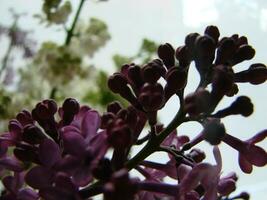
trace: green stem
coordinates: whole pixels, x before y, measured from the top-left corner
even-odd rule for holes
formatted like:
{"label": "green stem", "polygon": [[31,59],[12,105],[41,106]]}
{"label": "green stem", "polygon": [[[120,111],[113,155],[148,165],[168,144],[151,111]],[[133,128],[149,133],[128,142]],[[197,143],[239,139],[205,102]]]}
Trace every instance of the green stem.
{"label": "green stem", "polygon": [[[67,34],[66,37],[65,41],[64,46],[68,46],[70,43],[72,38],[75,34],[74,33],[75,28],[77,24],[78,19],[81,12],[81,10],[85,1],[86,0],[81,0],[79,6],[77,10],[73,21],[70,29],[68,29],[65,27],[64,27],[66,31]],[[50,98],[54,99],[56,96],[57,91],[58,93],[58,89],[57,87],[53,87],[51,91],[49,97],[50,95]]]}
{"label": "green stem", "polygon": [[12,41],[10,41],[7,51],[2,61],[2,66],[0,70],[0,76],[1,76],[3,72],[6,68],[8,65],[7,66],[8,62],[12,49]]}
{"label": "green stem", "polygon": [[182,106],[179,111],[174,118],[166,128],[158,135],[152,139],[148,141],[144,148],[131,159],[126,163],[126,166],[129,170],[135,167],[135,166],[146,158],[158,149],[159,146],[168,135],[182,123],[183,123],[184,115],[185,115],[183,111],[183,106]]}
{"label": "green stem", "polygon": [[65,42],[65,46],[68,46],[70,44],[73,34],[74,36],[74,31],[79,17],[81,10],[85,1],[86,0],[81,0],[78,8],[76,13],[72,24],[70,29],[68,30],[67,31],[67,36]]}

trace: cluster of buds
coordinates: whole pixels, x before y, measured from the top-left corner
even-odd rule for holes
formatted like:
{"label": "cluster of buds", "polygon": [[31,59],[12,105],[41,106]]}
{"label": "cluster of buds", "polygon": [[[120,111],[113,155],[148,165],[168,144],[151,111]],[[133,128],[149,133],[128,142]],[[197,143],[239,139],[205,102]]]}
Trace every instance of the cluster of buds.
{"label": "cluster of buds", "polygon": [[[130,104],[126,109],[118,102],[112,102],[107,107],[107,111],[101,115],[96,111],[87,106],[82,106],[73,98],[66,99],[60,108],[53,100],[45,100],[37,104],[31,112],[24,110],[9,122],[9,131],[0,135],[0,175],[5,189],[1,193],[1,200],[35,200],[39,199],[52,200],[64,199],[69,200],[77,200],[90,199],[95,195],[102,194],[105,200],[154,200],[158,199],[181,200],[219,200],[249,199],[249,195],[245,192],[235,196],[231,196],[236,188],[237,176],[233,171],[222,177],[222,160],[220,150],[220,143],[224,142],[238,152],[238,162],[242,171],[246,173],[252,173],[253,166],[262,167],[267,164],[267,152],[256,144],[267,138],[267,129],[263,130],[247,140],[243,141],[228,133],[222,121],[224,117],[239,114],[248,118],[253,112],[253,104],[248,96],[238,96],[231,105],[221,110],[215,111],[218,104],[224,96],[232,97],[238,93],[238,84],[246,82],[254,85],[265,83],[267,76],[267,69],[264,64],[254,63],[246,70],[239,72],[235,72],[234,65],[253,58],[255,51],[248,43],[246,37],[235,35],[219,39],[220,34],[218,28],[214,26],[208,26],[203,35],[194,32],[186,37],[184,45],[175,49],[168,43],[158,46],[158,58],[141,67],[133,63],[123,65],[121,71],[113,74],[108,81],[108,85],[111,90],[126,99]],[[166,126],[159,123],[157,117],[158,111],[163,108],[170,98],[176,95],[179,99],[180,103],[178,112],[170,123]],[[192,61],[200,75],[200,83],[193,93],[184,95],[184,90],[187,84],[188,72]],[[189,121],[198,121],[203,127],[198,135],[192,139],[187,135],[178,135],[180,125]],[[196,147],[201,141],[206,141],[212,146],[215,164],[205,162],[205,152]],[[148,160],[145,158],[158,151],[164,151],[168,155],[166,164]],[[143,143],[147,143],[143,147],[135,156],[131,156],[132,148]],[[134,168],[143,178],[133,178],[130,172]],[[146,122],[151,128],[144,137],[140,138],[141,133],[146,131]],[[166,177],[174,179],[175,185],[164,182]]]}
{"label": "cluster of buds", "polygon": [[[142,67],[134,64],[126,65],[122,66],[121,72],[114,73],[108,80],[108,85],[112,92],[119,94],[128,101],[137,109],[147,114],[149,124],[152,126],[156,125],[157,121],[157,111],[161,109],[169,99],[173,95],[183,90],[186,85],[187,79],[187,67],[184,68],[174,65],[175,60],[173,47],[169,44],[166,44],[159,47],[159,56],[163,60],[156,59],[148,63]],[[166,80],[166,85],[164,86],[158,81],[162,78]],[[171,55],[167,54],[170,53]]]}

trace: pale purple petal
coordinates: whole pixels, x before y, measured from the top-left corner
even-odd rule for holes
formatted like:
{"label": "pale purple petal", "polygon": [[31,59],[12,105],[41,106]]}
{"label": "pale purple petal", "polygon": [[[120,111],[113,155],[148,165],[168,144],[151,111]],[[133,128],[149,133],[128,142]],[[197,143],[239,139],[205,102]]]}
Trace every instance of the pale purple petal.
{"label": "pale purple petal", "polygon": [[1,166],[7,169],[12,171],[19,172],[23,171],[23,167],[22,163],[17,160],[16,158],[12,157],[4,157],[0,159],[0,166]]}
{"label": "pale purple petal", "polygon": [[192,169],[193,168],[189,166],[184,164],[180,164],[177,170],[177,174],[180,181],[184,179],[189,173]]}
{"label": "pale purple petal", "polygon": [[7,176],[3,178],[2,182],[6,189],[11,192],[16,193],[17,193],[18,190],[22,187],[24,180],[24,174],[22,173],[15,173],[14,176]]}
{"label": "pale purple petal", "polygon": [[253,168],[252,164],[246,160],[246,159],[243,155],[239,153],[239,155],[238,159],[239,165],[241,169],[244,173],[250,174],[252,172]]}
{"label": "pale purple petal", "polygon": [[252,144],[248,146],[247,150],[243,153],[242,154],[250,163],[254,165],[259,167],[264,166],[267,164],[267,154],[265,150],[259,147]]}
{"label": "pale purple petal", "polygon": [[103,157],[106,153],[109,147],[109,145],[107,141],[107,136],[106,131],[101,131],[103,132],[98,133],[91,139],[89,144],[88,145],[88,146],[94,153],[96,159],[99,159]]}
{"label": "pale purple petal", "polygon": [[224,196],[228,196],[230,194],[234,191],[235,191],[236,187],[235,181],[232,179],[223,179],[219,181],[218,188],[218,192]]}
{"label": "pale purple petal", "polygon": [[86,146],[84,138],[79,134],[76,133],[78,132],[67,131],[69,132],[63,132],[61,135],[61,139],[62,137],[64,149],[67,153],[78,156],[82,156],[82,155],[85,151]]}
{"label": "pale purple petal", "polygon": [[264,130],[258,133],[254,136],[248,140],[246,141],[249,143],[253,143],[253,144],[263,141],[267,136],[267,129]]}
{"label": "pale purple petal", "polygon": [[205,193],[203,199],[204,200],[216,200],[218,199],[217,190],[217,184],[215,185],[211,185]]}
{"label": "pale purple petal", "polygon": [[17,197],[18,200],[36,200],[40,197],[39,196],[36,192],[29,188],[26,188],[22,189],[18,192]]}
{"label": "pale purple petal", "polygon": [[213,154],[216,161],[218,173],[221,171],[222,167],[222,159],[220,151],[218,147],[216,146],[214,146],[213,150]]}
{"label": "pale purple petal", "polygon": [[61,159],[58,163],[57,162],[53,168],[58,171],[64,172],[70,175],[72,175],[77,169],[80,165],[80,160],[78,158],[71,155],[65,155],[63,159]]}
{"label": "pale purple petal", "polygon": [[61,157],[61,154],[59,146],[55,142],[50,139],[44,139],[40,145],[39,148],[39,158],[42,164],[48,167],[52,167],[55,163],[59,161]]}
{"label": "pale purple petal", "polygon": [[100,125],[100,116],[98,112],[94,110],[89,110],[84,116],[81,125],[81,132],[84,137],[85,137],[87,142],[90,141],[91,138],[95,136]]}
{"label": "pale purple petal", "polygon": [[81,165],[79,169],[74,173],[72,179],[73,177],[73,181],[76,185],[81,186],[85,186],[92,181],[92,174],[89,166],[85,165]]}
{"label": "pale purple petal", "polygon": [[15,140],[21,140],[22,134],[22,130],[23,128],[19,121],[18,121],[14,119],[10,121],[9,124],[9,129],[11,137]]}
{"label": "pale purple petal", "polygon": [[52,184],[53,179],[54,175],[52,171],[44,167],[40,166],[37,166],[33,168],[26,174],[25,179],[26,183],[30,186],[36,189],[39,189],[44,188]]}
{"label": "pale purple petal", "polygon": [[76,126],[78,129],[81,129],[81,124],[84,116],[90,109],[91,111],[91,108],[87,106],[82,106],[79,111],[77,115],[75,115],[74,119],[71,124],[72,125]]}
{"label": "pale purple petal", "polygon": [[56,175],[55,182],[55,187],[60,188],[61,190],[66,192],[67,193],[73,193],[78,191],[78,187],[73,183],[71,178],[66,174],[61,172],[60,172]]}

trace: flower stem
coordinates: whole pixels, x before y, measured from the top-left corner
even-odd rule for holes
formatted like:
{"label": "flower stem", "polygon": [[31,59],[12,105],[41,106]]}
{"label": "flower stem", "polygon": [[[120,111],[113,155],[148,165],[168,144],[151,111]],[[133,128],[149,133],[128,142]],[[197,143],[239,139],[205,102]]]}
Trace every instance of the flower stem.
{"label": "flower stem", "polygon": [[151,138],[141,151],[138,153],[131,159],[125,165],[129,170],[135,167],[135,166],[157,150],[159,146],[166,137],[176,128],[182,123],[183,123],[184,115],[185,115],[183,111],[183,106],[181,106],[179,111],[174,118],[166,128],[160,133],[155,137]]}
{"label": "flower stem", "polygon": [[74,31],[79,17],[81,10],[85,1],[86,0],[81,0],[79,6],[77,10],[72,24],[70,29],[67,30],[67,36],[65,42],[65,46],[68,46],[70,44],[73,34],[74,36]]}

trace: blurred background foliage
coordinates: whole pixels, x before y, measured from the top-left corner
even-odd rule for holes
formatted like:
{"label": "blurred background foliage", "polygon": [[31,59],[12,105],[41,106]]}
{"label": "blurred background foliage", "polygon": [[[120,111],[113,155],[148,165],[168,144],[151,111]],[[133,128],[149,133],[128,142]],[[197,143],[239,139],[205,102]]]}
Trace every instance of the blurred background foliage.
{"label": "blurred background foliage", "polygon": [[[106,71],[100,70],[92,64],[91,60],[97,51],[106,45],[111,38],[108,28],[105,22],[96,18],[92,18],[85,21],[78,20],[85,0],[81,0],[77,10],[72,10],[72,1],[62,0],[43,0],[42,13],[36,13],[33,17],[40,22],[40,26],[44,26],[48,29],[55,26],[61,31],[65,32],[66,38],[64,44],[57,43],[57,41],[45,41],[36,48],[38,42],[31,37],[32,30],[26,30],[17,23],[25,14],[19,14],[14,10],[10,10],[10,13],[13,18],[13,24],[9,27],[0,24],[0,39],[3,38],[8,41],[8,46],[2,58],[0,69],[0,79],[1,83],[0,88],[0,130],[6,130],[8,120],[13,118],[16,113],[23,109],[31,109],[39,100],[50,98],[54,99],[58,102],[62,102],[66,97],[74,97],[83,103],[91,105],[103,111],[108,103],[115,100],[119,100],[126,105],[127,103],[117,95],[111,93],[107,87],[107,83],[108,75]],[[152,58],[155,54],[158,44],[151,40],[144,38],[141,43],[139,49],[135,55],[114,54],[113,59],[114,67],[114,71],[119,69],[123,64],[128,63],[135,62],[142,65]],[[20,59],[27,60],[23,66],[19,66],[13,61],[21,55]],[[74,14],[73,20],[69,15]],[[95,1],[98,2],[104,3],[104,1]]]}

